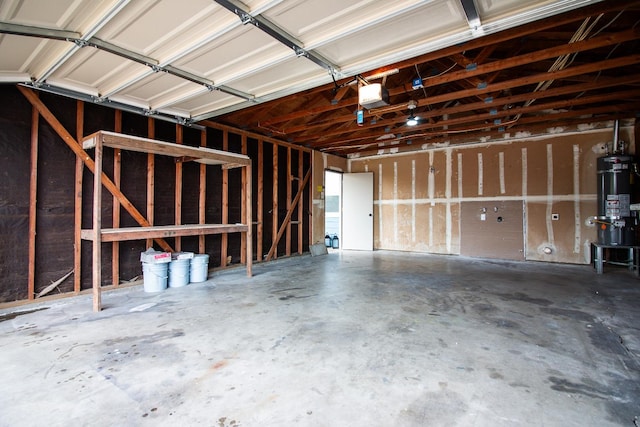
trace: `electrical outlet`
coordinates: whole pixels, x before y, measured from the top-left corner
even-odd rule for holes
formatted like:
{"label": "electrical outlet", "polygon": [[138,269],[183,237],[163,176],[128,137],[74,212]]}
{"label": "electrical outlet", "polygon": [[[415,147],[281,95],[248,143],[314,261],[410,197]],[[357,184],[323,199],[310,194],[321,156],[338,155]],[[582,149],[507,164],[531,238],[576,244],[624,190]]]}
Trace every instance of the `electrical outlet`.
{"label": "electrical outlet", "polygon": [[559,219],[559,215],[558,213],[554,213],[551,215],[551,219],[554,221],[560,220]]}

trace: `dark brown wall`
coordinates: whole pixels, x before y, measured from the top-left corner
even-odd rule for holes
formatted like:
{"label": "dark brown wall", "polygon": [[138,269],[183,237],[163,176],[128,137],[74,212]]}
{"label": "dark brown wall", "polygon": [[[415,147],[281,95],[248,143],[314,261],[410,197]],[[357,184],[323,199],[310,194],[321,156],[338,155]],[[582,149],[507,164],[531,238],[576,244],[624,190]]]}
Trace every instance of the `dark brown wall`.
{"label": "dark brown wall", "polygon": [[[0,182],[0,255],[0,302],[28,299],[28,249],[31,121],[31,104],[12,86],[0,85],[0,168],[2,175]],[[52,128],[40,117],[38,140],[38,170],[36,258],[35,263],[35,294],[73,269],[75,155]],[[256,139],[247,138],[247,151],[253,162],[253,217],[257,218],[257,164],[264,161],[264,209],[264,254],[272,243],[271,222],[273,172],[272,167],[273,152],[277,149],[279,156],[278,173],[281,187],[278,192],[280,223],[286,214],[287,149],[265,141],[263,158],[259,160]],[[155,156],[155,225],[175,224],[175,162],[169,157]],[[147,199],[147,154],[122,150],[121,190],[141,213],[145,214]],[[198,223],[199,177],[199,164],[183,163],[182,223]],[[222,173],[219,167],[209,166],[207,170],[206,219],[207,223],[220,223],[222,219]],[[124,241],[119,243],[120,279],[126,281],[141,276],[140,253],[146,249],[145,241]],[[40,92],[39,97],[69,132],[75,136],[78,101]],[[116,110],[85,102],[84,107],[84,135],[100,130],[115,131]],[[229,223],[241,222],[242,175],[240,169],[229,171]],[[148,118],[122,111],[122,133],[148,137]],[[83,175],[83,228],[91,228],[93,176],[86,168]],[[308,251],[309,239],[309,212],[306,208],[303,217],[303,248],[298,248],[298,226],[292,227],[291,252]],[[89,242],[82,242],[82,289],[91,287],[91,246]],[[220,266],[221,235],[206,236],[206,251],[210,256],[210,268]],[[155,119],[155,139],[176,142],[176,124]],[[111,244],[104,244],[102,254],[102,277],[104,286],[112,283]],[[113,198],[108,191],[103,191],[102,227],[110,227],[113,219]],[[240,234],[229,234],[227,251],[233,263],[239,263],[241,255]],[[223,130],[207,128],[207,144],[209,148],[222,149]],[[200,129],[182,127],[184,144],[200,146]],[[299,156],[303,156],[305,173],[311,166],[311,152],[294,150],[292,173],[297,174]],[[240,132],[228,132],[229,151],[240,153],[243,147]],[[103,169],[108,176],[113,177],[113,150],[105,149]],[[182,237],[182,250],[198,252],[198,237]],[[122,208],[120,226],[138,226],[137,222]],[[73,292],[73,276],[59,286],[61,292]],[[283,239],[278,247],[278,254],[283,255],[287,244]],[[304,195],[303,206],[309,206],[309,190]],[[293,195],[297,190],[298,183],[293,183]],[[169,244],[174,245],[174,239],[167,239]]]}

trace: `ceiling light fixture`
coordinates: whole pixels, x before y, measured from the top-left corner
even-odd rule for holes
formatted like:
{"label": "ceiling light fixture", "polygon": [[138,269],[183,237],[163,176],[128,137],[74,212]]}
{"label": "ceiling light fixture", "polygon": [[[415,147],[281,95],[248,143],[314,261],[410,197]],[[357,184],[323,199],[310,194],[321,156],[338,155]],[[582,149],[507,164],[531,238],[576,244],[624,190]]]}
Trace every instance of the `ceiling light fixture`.
{"label": "ceiling light fixture", "polygon": [[407,106],[410,111],[410,115],[407,119],[406,124],[408,126],[414,126],[418,124],[418,122],[419,118],[414,115],[414,111],[417,106],[417,104],[415,101],[411,100],[410,102],[409,100],[408,106]]}

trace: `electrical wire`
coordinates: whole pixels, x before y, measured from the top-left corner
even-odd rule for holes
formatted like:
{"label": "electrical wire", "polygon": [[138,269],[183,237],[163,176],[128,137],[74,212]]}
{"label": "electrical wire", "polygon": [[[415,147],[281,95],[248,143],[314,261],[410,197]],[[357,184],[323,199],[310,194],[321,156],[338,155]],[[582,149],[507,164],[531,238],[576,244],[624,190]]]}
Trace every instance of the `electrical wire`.
{"label": "electrical wire", "polygon": [[[603,14],[601,14],[589,25],[591,19],[590,17],[586,18],[572,36],[568,43],[571,44],[586,39],[589,34],[600,19],[602,18]],[[547,71],[552,72],[559,71],[566,68],[572,64],[575,59],[575,54],[566,54],[558,57]],[[553,79],[540,82],[532,92],[533,93],[546,90],[556,81]],[[523,104],[523,107],[527,107],[533,104],[538,98],[531,98]],[[523,115],[520,113],[515,116],[515,120],[517,120]]]}
{"label": "electrical wire", "polygon": [[[439,131],[417,133],[403,136],[397,136],[394,138],[390,138],[379,141],[377,140],[370,143],[354,145],[342,146],[320,149],[320,151],[333,150],[344,150],[354,148],[366,148],[375,145],[379,145],[381,141],[388,142],[394,145],[404,140],[425,137],[440,135],[446,135],[462,133],[473,131],[481,130],[493,127],[500,127],[515,124],[518,119],[514,119],[510,121],[501,123],[499,125],[493,124],[486,124],[470,129],[450,130],[450,129]],[[362,140],[366,138],[358,138]]]}

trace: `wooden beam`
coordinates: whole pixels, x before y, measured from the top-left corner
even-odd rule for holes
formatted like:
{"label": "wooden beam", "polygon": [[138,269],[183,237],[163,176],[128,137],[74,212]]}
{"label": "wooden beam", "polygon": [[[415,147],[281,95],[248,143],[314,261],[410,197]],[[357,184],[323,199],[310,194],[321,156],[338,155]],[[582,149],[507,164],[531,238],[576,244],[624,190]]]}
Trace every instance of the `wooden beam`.
{"label": "wooden beam", "polygon": [[[309,203],[308,207],[308,211],[306,216],[308,227],[308,240],[310,245],[314,243],[313,238],[313,231],[314,233],[312,222],[312,214],[314,206],[314,196],[316,189],[311,187],[309,191],[308,203]],[[313,155],[311,152],[309,155],[309,169],[313,172]]]}
{"label": "wooden beam", "polygon": [[[140,227],[105,228],[100,231],[99,239],[103,242],[107,242],[131,240],[143,240],[150,236],[156,238],[172,238],[186,236],[190,236],[212,234],[222,234],[240,232],[246,232],[248,227],[244,224],[184,224],[180,225]],[[95,241],[95,232],[92,230],[82,230],[83,239]]]}
{"label": "wooden beam", "polygon": [[[78,295],[81,290],[82,246],[81,229],[82,231],[82,207],[83,193],[82,188],[83,182],[84,164],[80,156],[76,155],[75,168],[74,203],[74,293]],[[79,100],[76,102],[76,136],[77,140],[81,140],[83,136],[84,120],[84,102]]]}
{"label": "wooden beam", "polygon": [[244,220],[248,226],[245,234],[246,242],[246,268],[248,277],[252,277],[253,251],[253,231],[252,220],[253,216],[252,211],[252,165],[243,168],[245,179],[245,199],[243,205],[246,205],[245,212],[246,216]]}
{"label": "wooden beam", "polygon": [[92,247],[93,251],[92,266],[93,311],[97,312],[102,310],[101,299],[101,288],[102,284],[101,267],[101,223],[102,193],[102,183],[100,178],[103,174],[102,169],[102,164],[103,148],[102,144],[98,144],[95,148],[94,175],[92,232],[93,240]]}
{"label": "wooden beam", "polygon": [[36,239],[37,203],[37,188],[38,154],[39,114],[37,108],[33,106],[32,110],[30,167],[29,204],[29,225],[28,238],[29,244],[28,267],[28,299],[32,301],[35,297],[35,274],[36,252]]}
{"label": "wooden beam", "polygon": [[[273,254],[273,258],[277,258],[277,246],[276,237],[278,233],[278,207],[278,161],[278,146],[273,144],[273,168],[272,191],[272,196],[273,200],[272,207],[272,249],[275,243],[275,249]],[[273,252],[270,249],[269,253]]]}
{"label": "wooden beam", "polygon": [[[540,103],[523,107],[515,107],[507,110],[503,110],[482,114],[475,114],[471,117],[467,116],[443,120],[435,123],[416,126],[414,129],[418,132],[416,137],[425,136],[432,136],[463,131],[471,131],[479,127],[479,130],[489,127],[488,122],[492,122],[499,126],[501,122],[495,123],[495,120],[507,118],[502,126],[506,125],[510,117],[530,113],[534,113],[541,110],[554,110],[599,103],[609,101],[613,101],[626,98],[625,96],[631,97],[640,96],[640,89],[638,89],[582,97],[545,103]],[[542,115],[549,120],[558,119],[558,113]],[[452,126],[464,124],[464,128],[454,128]],[[340,144],[353,141],[348,139],[340,142]],[[370,136],[366,136],[361,139],[370,139]],[[428,132],[423,132],[429,129],[436,129]],[[472,122],[478,122],[475,126]]]}
{"label": "wooden beam", "polygon": [[[585,110],[573,111],[545,116],[538,116],[521,118],[514,126],[508,128],[508,133],[527,132],[533,136],[546,135],[550,126],[557,127],[566,127],[584,124],[601,123],[618,119],[627,119],[635,117],[635,111],[640,110],[640,103],[636,103],[634,108],[630,109],[624,106],[618,108],[619,112],[609,113],[609,107],[598,110]],[[389,148],[393,148],[395,153],[403,153],[419,151],[424,152],[421,144],[426,143],[431,147],[435,147],[439,144],[445,143],[455,148],[457,144],[476,144],[483,139],[491,141],[504,140],[505,131],[498,131],[498,125],[488,126],[484,130],[471,133],[459,133],[430,138],[418,143],[389,145],[382,150],[377,144],[371,144],[367,148],[349,147],[342,152],[346,155],[356,153],[362,156],[381,154],[386,154]]]}
{"label": "wooden beam", "polygon": [[[290,146],[287,150],[287,183],[286,196],[286,203],[287,211],[291,210],[292,203],[291,199],[292,193],[293,176],[292,175],[292,152]],[[291,224],[290,222],[286,225],[285,248],[285,252],[286,256],[291,256]]]}
{"label": "wooden beam", "polygon": [[336,91],[331,101],[336,103],[342,100],[347,93],[351,88],[352,87],[348,85],[342,87]]}
{"label": "wooden beam", "polygon": [[[206,224],[206,179],[207,173],[205,164],[200,164],[199,187],[198,215],[200,224]],[[206,241],[205,235],[199,235],[198,240],[198,249],[200,254],[204,254],[206,247],[205,243]],[[206,147],[207,141],[207,137],[206,128],[202,128],[200,136],[200,147]]]}
{"label": "wooden beam", "polygon": [[[301,254],[303,253],[303,213],[304,211],[302,202],[298,206],[298,253]],[[298,153],[298,172],[297,176],[302,177],[304,172],[303,167],[304,169],[304,154],[301,150]],[[302,198],[304,199],[304,188]]]}
{"label": "wooden beam", "polygon": [[263,258],[262,249],[263,245],[263,241],[264,199],[263,195],[264,187],[264,143],[262,139],[258,139],[258,154],[257,175],[258,173],[257,182],[257,212],[256,219],[257,223],[256,232],[257,233],[256,240],[256,253],[258,262],[262,262]]}
{"label": "wooden beam", "polygon": [[[456,54],[523,37],[527,35],[538,33],[546,29],[556,28],[562,25],[583,20],[585,18],[612,11],[620,11],[630,7],[636,7],[640,3],[636,0],[619,0],[615,2],[603,2],[542,20],[478,38],[403,61],[392,64],[384,68],[396,68],[401,69],[413,67],[418,64],[426,63]],[[322,112],[348,108],[358,103],[358,97],[356,96],[334,104],[329,104],[311,109],[300,110],[270,119],[262,125],[267,127],[299,118],[317,114]],[[304,94],[330,91],[334,84],[327,84],[312,90],[278,99],[278,102],[286,102],[289,97],[296,97]],[[397,88],[400,92],[396,93],[395,90],[390,90],[388,95],[392,96],[405,91],[412,91],[411,86],[405,85],[406,87]],[[342,79],[339,83],[347,82],[347,79]]]}
{"label": "wooden beam", "polygon": [[244,155],[206,148],[188,146],[129,135],[105,131],[100,131],[86,137],[83,141],[83,148],[88,149],[94,147],[98,141],[102,142],[104,146],[115,148],[122,148],[128,151],[157,154],[176,158],[189,157],[193,158],[195,162],[211,165],[242,167],[250,164],[250,159]]}
{"label": "wooden beam", "polygon": [[[606,106],[589,107],[588,109],[574,110],[549,114],[543,114],[527,117],[495,122],[494,119],[511,115],[515,115],[546,108],[564,108],[564,104],[573,107],[590,103],[587,97],[568,101],[560,101],[556,103],[540,104],[536,107],[532,106],[515,108],[495,115],[475,115],[472,121],[479,121],[473,124],[471,119],[464,120],[460,119],[451,119],[439,122],[438,125],[419,127],[419,132],[412,136],[408,135],[405,139],[412,139],[414,144],[431,143],[440,143],[445,141],[436,138],[445,137],[451,139],[453,135],[465,133],[467,141],[480,138],[479,133],[491,128],[495,129],[521,124],[547,121],[550,127],[552,122],[565,117],[593,115],[622,111],[628,111],[627,117],[634,117],[639,103],[613,104]],[[362,154],[366,152],[371,153],[369,147],[376,147],[376,151],[381,148],[375,139],[363,137],[359,139],[346,140],[335,144],[336,147],[344,147],[343,153],[356,152]],[[612,99],[624,96],[619,93],[605,96]],[[591,119],[585,118],[585,122],[599,121],[599,118]],[[453,124],[463,124],[463,126],[452,127]],[[428,131],[427,127],[437,128]],[[492,120],[487,124],[487,118]],[[396,144],[387,146],[398,146],[396,140]],[[472,132],[478,132],[471,136]],[[625,92],[633,93],[638,91]]]}
{"label": "wooden beam", "polygon": [[[602,78],[594,82],[574,84],[532,93],[526,93],[493,99],[489,102],[485,101],[457,105],[450,107],[420,112],[420,118],[425,119],[447,115],[452,116],[464,112],[472,112],[475,117],[475,111],[480,110],[489,111],[508,104],[516,104],[528,101],[533,98],[540,99],[571,94],[577,94],[594,90],[611,88],[618,86],[633,85],[640,81],[640,75],[631,75],[618,78]],[[378,129],[382,129],[396,123],[404,122],[404,118],[394,120],[379,120],[378,124],[368,126],[370,130]],[[341,135],[340,144],[344,143],[345,139],[345,130],[337,132],[323,132],[324,137]],[[330,140],[315,145],[315,149],[334,144]],[[376,138],[387,132],[381,131],[377,133],[369,133],[369,137]]]}
{"label": "wooden beam", "polygon": [[[119,242],[112,242],[112,284],[115,288],[119,286],[119,268],[120,264],[119,259],[120,247]],[[113,153],[114,157],[113,170],[113,180],[116,188],[121,189],[121,149],[115,148]],[[120,226],[121,208],[117,197],[113,195],[113,216],[112,223],[114,228],[118,228]],[[120,133],[122,130],[122,110],[115,110],[115,122],[114,131]]]}
{"label": "wooden beam", "polygon": [[[418,107],[437,104],[472,96],[478,96],[491,92],[505,90],[530,84],[534,84],[548,80],[564,78],[601,70],[633,65],[639,61],[631,57],[626,60],[619,61],[609,60],[601,61],[601,65],[587,64],[568,68],[560,71],[539,73],[531,76],[523,77],[497,83],[490,84],[483,90],[472,88],[454,92],[450,91],[441,95],[430,96],[426,99],[417,100]],[[530,58],[532,54],[526,54],[519,57],[494,62],[478,66],[475,71],[459,71],[440,77],[438,81],[429,80],[430,86],[452,82],[467,74],[472,75],[478,74],[478,69],[486,73],[493,72],[502,69],[529,64],[535,61]],[[289,127],[282,130],[289,136],[329,126],[334,126],[338,123],[348,123],[355,122],[352,114],[347,114],[330,120],[320,121]],[[406,103],[365,111],[365,116],[376,116],[382,113],[406,110]],[[571,51],[576,43],[565,45],[566,49],[562,50],[558,48],[547,49],[553,53],[552,57],[557,56],[558,52]],[[384,127],[392,123],[401,123],[405,118],[390,121],[378,120],[376,127]],[[306,138],[300,137],[298,142],[304,142]],[[337,134],[342,133],[334,131],[329,134]],[[322,136],[326,137],[328,133],[322,132]],[[640,32],[640,28],[632,31],[633,32]],[[427,117],[421,112],[421,118]],[[609,40],[605,35],[600,37]],[[354,127],[354,132],[360,128]],[[441,110],[435,109],[433,113]],[[315,114],[309,111],[309,115]],[[626,30],[625,34],[631,33]],[[407,90],[403,88],[403,92]]]}
{"label": "wooden beam", "polygon": [[[95,175],[95,162],[81,147],[78,143],[37,96],[33,90],[21,86],[17,86],[18,90],[23,94],[32,105],[36,107],[41,116],[47,121],[61,138],[72,150],[76,155],[81,157],[89,170]],[[105,175],[100,168],[100,175],[96,175],[101,178],[102,184],[113,194],[118,195],[120,203],[135,220],[142,226],[150,226],[148,222],[125,196],[120,191],[106,174]],[[171,247],[163,239],[158,239],[157,242],[165,251],[172,251]]]}
{"label": "wooden beam", "polygon": [[[229,205],[228,198],[229,191],[228,186],[228,170],[224,169],[222,171],[221,193],[222,211],[221,210],[222,218],[222,224],[228,224]],[[221,237],[221,251],[220,249],[221,258],[220,263],[221,267],[227,266],[228,246],[228,236],[224,233]],[[228,132],[223,130],[223,151],[228,151]]]}
{"label": "wooden beam", "polygon": [[[247,221],[247,225],[252,229],[252,218],[249,218],[249,221],[246,220],[247,216],[247,204],[243,201],[247,200],[246,190],[247,192],[247,185],[251,185],[251,183],[247,183],[247,176],[246,169],[248,168],[243,168],[242,177],[241,176],[242,182],[241,181],[242,189],[241,215],[242,221]],[[239,261],[243,264],[246,264],[247,258],[246,249],[247,251],[247,244],[246,240],[247,238],[247,234],[242,234],[240,254],[241,260]],[[241,153],[245,155],[247,154],[247,139],[246,135],[241,135]]]}
{"label": "wooden beam", "polygon": [[[174,209],[175,225],[180,225],[182,221],[182,215],[183,171],[183,162],[176,162],[175,167],[175,190]],[[176,123],[176,144],[183,145],[183,129],[182,125]],[[176,235],[174,242],[175,251],[181,252],[181,237]]]}
{"label": "wooden beam", "polygon": [[[151,227],[154,223],[155,191],[155,155],[152,153],[147,153],[147,182],[146,194],[147,198],[146,209],[147,219]],[[154,139],[155,135],[155,121],[152,117],[148,117],[147,125],[148,129],[147,134],[148,138]],[[146,248],[153,248],[153,239],[149,237],[146,241]]]}
{"label": "wooden beam", "polygon": [[[545,49],[483,64],[480,64],[470,70],[466,68],[461,70],[434,77],[429,79],[429,86],[443,84],[472,77],[480,76],[499,71],[517,67],[523,66],[546,59],[550,59],[565,55],[598,48],[610,46],[640,38],[640,28],[637,28],[613,34],[609,34]],[[464,55],[456,55],[455,59],[459,59],[464,58]]]}
{"label": "wooden beam", "polygon": [[293,211],[300,201],[302,196],[303,190],[307,184],[311,175],[311,169],[309,169],[294,199],[291,207],[288,211],[281,227],[280,228],[268,254],[266,260],[269,261],[273,256],[277,249],[277,246],[281,237],[283,235],[287,225],[290,222]]}
{"label": "wooden beam", "polygon": [[211,120],[202,120],[199,124],[215,129],[232,133],[239,135],[245,135],[250,138],[267,142],[278,146],[291,147],[303,150],[311,153],[312,149],[305,147],[300,147],[294,144],[290,143],[280,140],[262,135],[254,132],[247,131],[231,126],[218,123]]}
{"label": "wooden beam", "polygon": [[[590,64],[581,65],[558,71],[541,73],[536,75],[523,77],[508,81],[493,84],[483,89],[471,89],[434,96],[429,98],[434,104],[440,102],[461,99],[476,93],[483,93],[507,89],[519,86],[524,86],[550,80],[557,80],[575,75],[631,65],[640,62],[640,55],[633,55],[625,57],[612,59]],[[376,133],[365,134],[358,140],[367,139],[374,139],[386,133],[388,133],[383,129],[393,123],[399,123],[405,119],[396,119],[391,122],[387,121],[368,127],[372,129],[378,128],[382,129]],[[320,144],[313,144],[312,141],[299,141],[302,143],[308,143],[313,145],[314,149],[320,148],[335,144],[341,145],[350,140],[343,135],[335,140],[324,141]],[[545,91],[529,93],[527,98],[532,99],[545,96]],[[419,105],[428,104],[423,100],[418,100]],[[441,114],[445,110],[439,110]],[[475,117],[475,113],[471,116]],[[358,129],[353,129],[354,132]]]}

